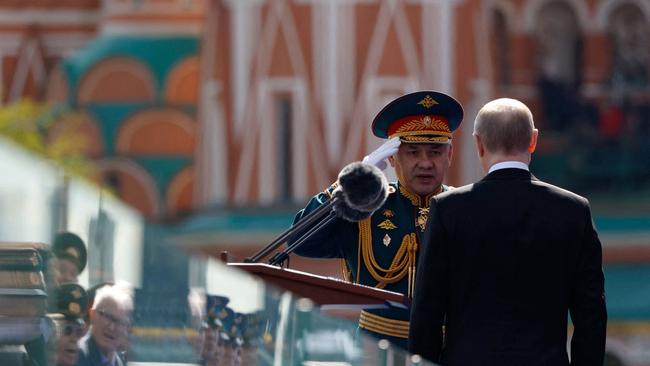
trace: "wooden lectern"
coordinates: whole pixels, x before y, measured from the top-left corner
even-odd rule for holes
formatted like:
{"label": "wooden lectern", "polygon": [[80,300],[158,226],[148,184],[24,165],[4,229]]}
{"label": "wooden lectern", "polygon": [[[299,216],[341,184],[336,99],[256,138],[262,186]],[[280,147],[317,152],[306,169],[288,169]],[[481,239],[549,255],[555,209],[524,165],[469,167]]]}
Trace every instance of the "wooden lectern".
{"label": "wooden lectern", "polygon": [[381,308],[389,306],[408,307],[408,300],[403,294],[347,282],[334,278],[325,277],[295,270],[286,269],[266,264],[256,263],[227,263],[228,266],[248,272],[261,278],[266,282],[276,287],[287,290],[299,296],[308,298],[320,305],[329,308]]}

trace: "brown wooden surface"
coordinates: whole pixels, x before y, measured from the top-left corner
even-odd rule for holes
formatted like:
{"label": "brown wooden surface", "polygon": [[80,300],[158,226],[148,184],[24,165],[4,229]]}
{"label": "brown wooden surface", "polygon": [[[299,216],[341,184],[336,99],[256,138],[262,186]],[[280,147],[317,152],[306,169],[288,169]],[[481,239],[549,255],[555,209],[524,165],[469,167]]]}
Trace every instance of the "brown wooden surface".
{"label": "brown wooden surface", "polygon": [[384,305],[387,301],[400,304],[406,304],[404,295],[398,293],[347,282],[334,278],[325,277],[290,269],[285,269],[267,264],[253,263],[230,263],[226,265],[248,272],[261,278],[266,282],[276,287],[287,290],[301,297],[306,297],[321,305],[356,305],[361,306]]}

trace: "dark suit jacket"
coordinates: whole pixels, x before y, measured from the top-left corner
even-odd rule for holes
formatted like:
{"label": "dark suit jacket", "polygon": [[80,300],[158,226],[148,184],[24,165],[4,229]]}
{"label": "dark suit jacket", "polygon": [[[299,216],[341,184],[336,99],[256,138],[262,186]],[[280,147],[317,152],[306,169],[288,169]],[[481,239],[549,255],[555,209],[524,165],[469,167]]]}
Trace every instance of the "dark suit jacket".
{"label": "dark suit jacket", "polygon": [[[601,244],[594,228],[588,202],[585,198],[538,180],[524,169],[503,169],[492,172],[479,182],[444,193],[434,198],[428,222],[426,238],[420,256],[411,316],[409,351],[445,365],[602,365],[605,350],[606,316]],[[566,353],[568,312],[575,328],[571,342],[571,364]],[[444,339],[441,328],[446,323]]]}
{"label": "dark suit jacket", "polygon": [[106,363],[103,356],[98,348],[96,343],[91,335],[89,330],[88,334],[79,340],[79,355],[75,366],[123,366],[124,363],[116,352],[112,363]]}

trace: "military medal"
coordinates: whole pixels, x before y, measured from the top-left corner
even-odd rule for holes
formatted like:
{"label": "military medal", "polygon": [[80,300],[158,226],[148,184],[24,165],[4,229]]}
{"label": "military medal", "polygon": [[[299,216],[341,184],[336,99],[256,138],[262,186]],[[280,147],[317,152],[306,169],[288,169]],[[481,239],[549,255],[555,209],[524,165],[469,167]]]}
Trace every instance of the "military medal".
{"label": "military medal", "polygon": [[387,234],[386,234],[383,239],[383,243],[386,247],[387,246],[389,245],[391,241],[391,237]]}
{"label": "military medal", "polygon": [[429,211],[429,208],[419,208],[419,215],[416,219],[416,226],[418,226],[422,232],[425,230]]}

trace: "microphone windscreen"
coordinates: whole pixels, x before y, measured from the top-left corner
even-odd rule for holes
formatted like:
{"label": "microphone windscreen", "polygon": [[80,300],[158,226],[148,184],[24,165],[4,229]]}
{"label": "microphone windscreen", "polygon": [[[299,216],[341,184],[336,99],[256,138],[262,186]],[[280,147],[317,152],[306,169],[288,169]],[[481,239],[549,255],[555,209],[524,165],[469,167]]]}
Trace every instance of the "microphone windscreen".
{"label": "microphone windscreen", "polygon": [[372,212],[379,208],[385,201],[388,195],[388,183],[386,178],[382,171],[373,165],[360,162],[353,162],[342,169],[337,178],[345,200],[349,208],[360,211]]}
{"label": "microphone windscreen", "polygon": [[333,196],[332,198],[333,202],[332,209],[338,217],[350,222],[357,222],[366,219],[372,215],[373,211],[362,211],[356,210],[350,207],[346,202],[343,191],[338,189],[333,192]]}

